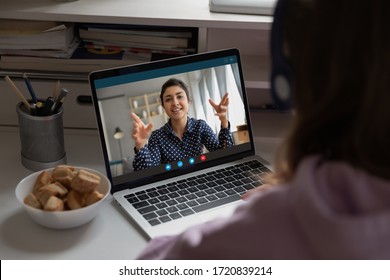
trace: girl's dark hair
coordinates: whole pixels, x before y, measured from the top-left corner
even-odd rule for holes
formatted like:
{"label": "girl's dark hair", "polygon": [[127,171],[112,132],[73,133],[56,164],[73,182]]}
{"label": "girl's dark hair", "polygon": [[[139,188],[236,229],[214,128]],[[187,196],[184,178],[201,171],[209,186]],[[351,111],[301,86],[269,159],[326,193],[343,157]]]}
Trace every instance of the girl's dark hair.
{"label": "girl's dark hair", "polygon": [[186,94],[188,100],[190,100],[189,95],[189,91],[187,85],[182,81],[178,79],[174,78],[171,78],[165,82],[162,86],[161,90],[160,95],[161,104],[163,104],[163,96],[167,88],[171,87],[172,86],[178,86],[183,89]]}
{"label": "girl's dark hair", "polygon": [[275,167],[277,182],[291,180],[301,160],[310,155],[321,155],[328,160],[343,161],[357,168],[386,179],[390,179],[389,165],[390,151],[389,145],[390,131],[390,38],[387,27],[390,26],[390,1],[358,1],[340,0],[336,1],[322,0],[287,0],[285,14],[285,48],[292,67],[293,77],[292,91],[294,96],[293,102],[295,111],[292,128],[283,146]]}

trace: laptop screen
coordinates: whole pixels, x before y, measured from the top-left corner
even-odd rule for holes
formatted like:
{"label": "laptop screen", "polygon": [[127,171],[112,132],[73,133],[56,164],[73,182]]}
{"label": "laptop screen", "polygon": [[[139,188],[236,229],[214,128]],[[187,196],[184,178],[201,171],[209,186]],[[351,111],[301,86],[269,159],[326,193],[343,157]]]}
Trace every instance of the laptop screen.
{"label": "laptop screen", "polygon": [[[130,188],[183,174],[254,154],[254,148],[239,53],[237,49],[230,49],[135,65],[92,72],[89,77],[107,174],[113,185],[113,192],[126,188]],[[182,138],[177,137],[171,124],[172,113],[161,97],[161,89],[164,83],[173,79],[179,81],[186,86],[188,93],[186,107],[187,128],[188,135],[183,134]],[[141,121],[145,127],[151,127],[145,144],[142,149],[136,151],[133,133],[136,120]],[[227,114],[229,125],[228,129],[223,129],[219,118],[209,100],[219,104],[227,92],[229,99]]]}

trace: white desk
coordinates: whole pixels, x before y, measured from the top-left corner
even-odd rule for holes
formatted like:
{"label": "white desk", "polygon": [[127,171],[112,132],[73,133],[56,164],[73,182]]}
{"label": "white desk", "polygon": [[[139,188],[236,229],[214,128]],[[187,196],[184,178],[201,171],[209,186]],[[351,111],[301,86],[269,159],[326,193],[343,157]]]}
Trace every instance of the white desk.
{"label": "white desk", "polygon": [[[66,230],[51,230],[38,225],[29,218],[17,201],[14,194],[15,187],[19,181],[32,172],[23,167],[20,160],[20,145],[18,127],[0,127],[0,240],[0,259],[134,259],[146,244],[146,240],[114,203],[111,196],[105,201],[102,210],[94,220],[87,224],[78,228]],[[93,168],[105,173],[97,131],[75,130],[65,130],[65,147],[67,154],[68,164]],[[261,113],[253,113],[253,125],[255,129],[256,148],[259,154],[263,155],[266,160],[272,162],[274,153],[289,122],[289,116],[281,114]]]}
{"label": "white desk", "polygon": [[102,22],[106,23],[160,25],[207,27],[237,28],[254,29],[268,29],[273,17],[267,16],[215,13],[211,13],[208,6],[209,0],[166,0],[162,1],[150,0],[81,0],[73,2],[63,2],[52,0],[1,0],[0,18],[24,19],[35,20],[45,20],[83,22]]}

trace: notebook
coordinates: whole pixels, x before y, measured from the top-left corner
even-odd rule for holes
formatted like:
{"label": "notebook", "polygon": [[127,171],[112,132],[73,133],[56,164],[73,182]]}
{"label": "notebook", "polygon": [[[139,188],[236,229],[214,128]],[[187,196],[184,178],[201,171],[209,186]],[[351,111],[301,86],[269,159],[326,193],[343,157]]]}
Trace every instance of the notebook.
{"label": "notebook", "polygon": [[[271,170],[267,162],[255,154],[255,149],[239,51],[235,49],[227,49],[140,64],[92,72],[89,76],[89,80],[107,175],[112,184],[112,194],[116,202],[131,219],[133,224],[148,238],[179,233],[191,226],[202,223],[214,218],[230,215],[240,203],[246,203],[239,199],[243,193],[262,184],[262,176]],[[201,130],[194,130],[194,123],[205,123],[216,137],[221,134],[221,124],[209,102],[209,98],[218,105],[226,91],[229,95],[228,115],[230,130],[218,143],[225,143],[214,150],[202,142],[197,144],[199,149],[197,154],[186,151],[177,158],[164,163],[162,155],[160,162],[135,170],[132,163],[137,162],[132,135],[134,122],[129,113],[133,112],[146,124],[153,123],[152,131],[164,129],[169,132],[169,119],[160,101],[160,92],[162,84],[170,78],[179,79],[187,85],[190,93],[188,111],[188,132],[192,139],[205,135]],[[147,144],[150,151],[157,145],[151,140]],[[159,154],[164,149],[162,141],[157,148]],[[180,146],[172,151],[179,155]],[[179,141],[179,145],[187,146]],[[175,135],[169,135],[177,140]]]}
{"label": "notebook", "polygon": [[209,8],[211,12],[230,13],[246,14],[265,15],[273,15],[274,8],[277,0],[209,0]]}

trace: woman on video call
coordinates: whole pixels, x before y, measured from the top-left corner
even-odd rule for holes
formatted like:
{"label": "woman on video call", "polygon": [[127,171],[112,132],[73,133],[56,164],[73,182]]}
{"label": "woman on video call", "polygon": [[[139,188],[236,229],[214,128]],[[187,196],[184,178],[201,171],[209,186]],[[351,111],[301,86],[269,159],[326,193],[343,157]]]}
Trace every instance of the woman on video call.
{"label": "woman on video call", "polygon": [[148,138],[153,126],[151,123],[145,125],[142,121],[136,114],[130,113],[134,123],[132,135],[135,143],[135,157],[133,163],[133,167],[135,171],[140,170],[191,157],[201,155],[204,151],[204,147],[209,151],[213,151],[224,148],[233,146],[233,142],[230,130],[230,125],[227,116],[227,111],[229,103],[229,98],[227,93],[222,97],[221,101],[218,105],[209,99],[210,104],[214,109],[221,122],[221,129],[217,137],[208,124],[203,120],[197,120],[188,116],[189,104],[189,90],[185,83],[179,79],[171,78],[163,84],[161,91],[160,97],[162,105],[166,113],[169,117],[169,121],[162,127],[152,132],[149,139]]}

